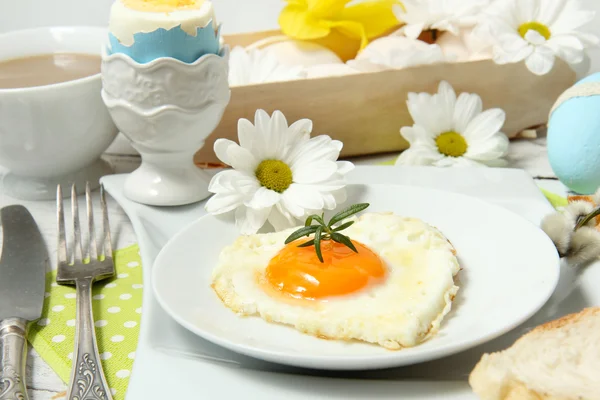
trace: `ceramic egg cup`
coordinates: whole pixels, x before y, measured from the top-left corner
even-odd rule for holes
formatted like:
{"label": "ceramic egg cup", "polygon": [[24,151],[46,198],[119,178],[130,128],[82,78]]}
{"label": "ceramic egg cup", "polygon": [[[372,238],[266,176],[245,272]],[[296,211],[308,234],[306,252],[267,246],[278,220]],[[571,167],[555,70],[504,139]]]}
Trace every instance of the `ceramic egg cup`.
{"label": "ceramic egg cup", "polygon": [[208,186],[211,176],[194,165],[193,156],[204,144],[206,139],[218,125],[230,100],[230,91],[228,81],[228,65],[229,49],[225,46],[219,55],[207,53],[191,64],[168,57],[158,58],[148,63],[140,64],[127,55],[120,53],[108,54],[104,51],[102,65],[102,78],[103,82],[102,97],[117,127],[132,143],[133,147],[142,155],[142,165],[128,177],[125,186],[125,193],[128,198],[139,203],[157,206],[173,206],[190,204],[209,197]]}

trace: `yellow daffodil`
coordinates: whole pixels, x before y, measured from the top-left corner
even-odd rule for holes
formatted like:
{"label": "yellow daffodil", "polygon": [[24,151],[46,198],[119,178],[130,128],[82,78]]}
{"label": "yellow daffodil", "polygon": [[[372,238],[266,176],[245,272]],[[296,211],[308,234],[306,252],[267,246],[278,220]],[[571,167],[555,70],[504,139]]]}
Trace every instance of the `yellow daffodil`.
{"label": "yellow daffodil", "polygon": [[398,0],[371,0],[349,5],[352,0],[287,0],[287,5],[281,13],[279,19],[279,23],[284,34],[290,37],[301,40],[311,40],[322,39],[333,33],[337,32],[347,37],[360,41],[360,49],[364,48],[370,39],[383,35],[400,24],[393,12],[394,4],[400,4]]}

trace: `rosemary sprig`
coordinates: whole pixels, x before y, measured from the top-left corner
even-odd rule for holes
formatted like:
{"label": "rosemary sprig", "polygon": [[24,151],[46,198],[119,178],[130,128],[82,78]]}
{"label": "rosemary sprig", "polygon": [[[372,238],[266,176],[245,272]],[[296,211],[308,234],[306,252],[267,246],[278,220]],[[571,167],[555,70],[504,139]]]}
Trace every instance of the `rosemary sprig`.
{"label": "rosemary sprig", "polygon": [[[355,221],[350,221],[337,226],[334,226],[347,218],[360,212],[369,207],[369,203],[362,203],[353,205],[346,209],[336,214],[326,223],[324,219],[324,214],[320,215],[312,215],[307,218],[304,226],[293,233],[285,240],[285,245],[304,237],[308,237],[314,233],[314,238],[297,246],[300,247],[307,247],[314,246],[318,259],[323,263],[324,261],[321,249],[321,241],[332,240],[338,243],[345,245],[353,251],[359,253],[349,237],[340,233],[340,231],[344,230],[353,225]],[[317,224],[313,225],[314,220]]]}

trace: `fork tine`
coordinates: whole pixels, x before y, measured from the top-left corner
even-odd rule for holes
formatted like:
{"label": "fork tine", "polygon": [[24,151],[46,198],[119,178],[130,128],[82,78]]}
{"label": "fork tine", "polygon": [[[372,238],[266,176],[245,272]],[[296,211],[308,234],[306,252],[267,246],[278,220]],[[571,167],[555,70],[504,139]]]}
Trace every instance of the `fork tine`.
{"label": "fork tine", "polygon": [[75,183],[73,184],[71,192],[72,219],[73,227],[72,246],[73,244],[72,259],[73,262],[83,260],[83,254],[81,240],[81,234],[79,214],[78,207],[78,202]]}
{"label": "fork tine", "polygon": [[63,197],[61,185],[57,185],[57,212],[58,234],[58,243],[57,247],[58,263],[60,264],[64,264],[68,263],[67,252],[67,247],[65,227],[65,221],[63,203]]}
{"label": "fork tine", "polygon": [[95,228],[93,210],[93,206],[90,186],[89,182],[86,182],[86,201],[87,211],[88,227],[89,237],[88,246],[86,252],[86,257],[91,260],[96,259],[98,254]]}
{"label": "fork tine", "polygon": [[104,187],[101,184],[100,189],[100,198],[103,220],[103,238],[104,244],[103,249],[103,253],[105,257],[112,257],[112,250],[111,237],[109,225],[108,211],[107,206]]}

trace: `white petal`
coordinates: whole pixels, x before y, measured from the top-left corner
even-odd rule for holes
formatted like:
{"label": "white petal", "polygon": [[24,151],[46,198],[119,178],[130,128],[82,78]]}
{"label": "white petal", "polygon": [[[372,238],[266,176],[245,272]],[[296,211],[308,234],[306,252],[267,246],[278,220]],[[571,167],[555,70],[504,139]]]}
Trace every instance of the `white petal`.
{"label": "white petal", "polygon": [[469,143],[469,147],[464,157],[478,161],[489,161],[498,159],[503,157],[507,154],[509,147],[509,141],[505,134],[501,133],[498,133],[484,140],[477,140]]}
{"label": "white petal", "polygon": [[279,204],[272,209],[268,217],[268,221],[272,225],[276,232],[291,228],[297,225],[297,221],[289,213],[282,209]]}
{"label": "white petal", "polygon": [[446,81],[442,81],[439,85],[438,91],[437,104],[437,110],[442,114],[437,118],[442,118],[445,126],[438,129],[447,129],[448,123],[449,121],[453,121],[454,111],[456,103],[456,94],[452,86]]}
{"label": "white petal", "polygon": [[322,197],[318,190],[316,190],[313,186],[309,185],[299,184],[294,183],[286,190],[285,194],[293,197],[297,205],[305,209],[320,210],[324,208],[324,202]]}
{"label": "white petal", "polygon": [[255,138],[257,134],[256,129],[252,123],[246,119],[242,118],[238,120],[238,137],[240,144],[240,146],[246,149],[251,150],[253,149],[253,143]]}
{"label": "white petal", "polygon": [[292,124],[288,129],[288,134],[292,140],[290,140],[294,143],[297,141],[304,141],[308,140],[313,129],[313,122],[308,119],[302,119]]}
{"label": "white petal", "polygon": [[270,137],[271,143],[269,143],[268,150],[265,154],[265,159],[279,159],[283,152],[287,138],[286,136],[288,127],[287,121],[284,115],[279,111],[275,111],[273,114],[269,124]]}
{"label": "white petal", "polygon": [[486,165],[473,160],[468,159],[463,157],[445,157],[434,164],[437,167],[486,167]]}
{"label": "white petal", "polygon": [[584,46],[578,38],[573,36],[557,36],[550,39],[547,43],[547,47],[551,49],[556,55],[571,64],[577,64],[583,61],[585,55]]}
{"label": "white petal", "polygon": [[506,116],[505,112],[502,110],[498,108],[487,110],[475,117],[468,126],[463,135],[468,143],[475,140],[484,140],[490,137],[500,131],[505,122]]}
{"label": "white petal", "polygon": [[352,162],[346,161],[337,161],[338,173],[344,175],[348,173],[353,170],[354,170],[355,166]]}
{"label": "white petal", "polygon": [[411,127],[405,127],[401,128],[401,134],[408,142],[411,146],[416,145],[422,144],[427,145],[433,145],[433,143],[435,136],[432,132],[419,125],[416,124]]}
{"label": "white petal", "polygon": [[516,63],[520,62],[524,60],[533,53],[535,47],[517,35],[507,36],[507,40],[499,46],[494,47],[494,61],[499,64]]}
{"label": "white petal", "polygon": [[231,166],[235,169],[249,173],[253,173],[257,167],[259,163],[258,161],[250,151],[237,145],[233,146],[229,146],[227,153]]}
{"label": "white petal", "polygon": [[304,143],[296,145],[296,146],[289,154],[285,161],[293,168],[298,164],[303,164],[305,165],[317,161],[336,161],[339,156],[339,152],[333,144],[332,146],[332,141],[330,137],[326,135],[321,135],[310,139]]}
{"label": "white petal", "polygon": [[272,209],[268,208],[258,210],[250,208],[243,206],[241,206],[236,209],[235,216],[236,222],[236,226],[242,235],[249,235],[254,234],[264,225],[271,210]]}
{"label": "white petal", "polygon": [[213,193],[226,192],[235,191],[235,181],[239,179],[244,177],[245,175],[238,171],[231,169],[226,170],[222,171],[213,176],[209,184],[208,190]]}
{"label": "white petal", "polygon": [[523,22],[528,21],[536,21],[540,13],[540,7],[539,0],[516,0],[515,3],[519,5],[516,7],[517,12],[517,16],[519,20]]}
{"label": "white petal", "polygon": [[413,39],[417,39],[426,27],[426,24],[422,23],[417,23],[419,24],[413,24],[405,25],[403,28],[404,34],[409,38]]}
{"label": "white petal", "polygon": [[534,30],[529,30],[525,35],[525,39],[530,43],[535,46],[539,46],[543,45],[546,41],[546,38],[543,36],[538,32]]}
{"label": "white petal", "polygon": [[324,209],[329,210],[335,209],[337,205],[337,203],[335,197],[332,193],[322,193],[322,195],[324,203]]}
{"label": "white petal", "polygon": [[280,204],[284,210],[288,212],[293,216],[297,218],[300,218],[304,216],[305,212],[304,208],[300,207],[293,195],[289,193],[289,188],[282,195]]}
{"label": "white petal", "polygon": [[234,192],[230,192],[228,193],[216,194],[210,198],[207,202],[205,206],[206,211],[211,214],[216,215],[225,213],[230,211],[242,205],[243,203],[243,197],[241,194]]}
{"label": "white petal", "polygon": [[479,95],[474,94],[462,93],[458,98],[454,112],[454,130],[459,133],[462,133],[466,131],[469,124],[474,118],[482,112],[482,101]]}
{"label": "white petal", "polygon": [[555,61],[555,57],[552,51],[544,46],[536,48],[534,52],[526,59],[526,64],[529,70],[533,73],[537,75],[544,75],[550,72],[554,65]]}
{"label": "white petal", "polygon": [[300,162],[295,164],[292,169],[293,177],[293,181],[296,183],[308,184],[320,182],[327,180],[335,173],[337,172],[337,163],[333,161],[319,161],[315,162],[311,162],[306,164]]}
{"label": "white petal", "polygon": [[220,138],[215,141],[213,149],[218,159],[222,162],[228,165],[231,165],[231,160],[228,154],[228,151],[231,146],[238,146],[237,143],[227,139]]}
{"label": "white petal", "polygon": [[401,153],[396,162],[396,165],[419,165],[424,166],[431,165],[442,158],[444,157],[437,149],[431,146],[418,145],[416,146],[412,146],[407,150]]}
{"label": "white petal", "polygon": [[244,203],[249,208],[259,209],[271,207],[277,203],[278,203],[281,197],[281,194],[269,189],[264,187],[260,187],[254,194],[250,200]]}

